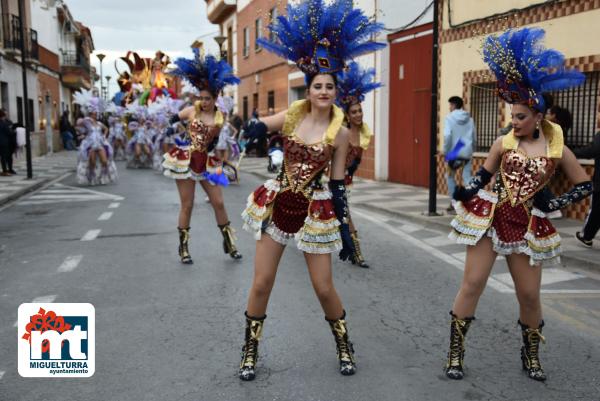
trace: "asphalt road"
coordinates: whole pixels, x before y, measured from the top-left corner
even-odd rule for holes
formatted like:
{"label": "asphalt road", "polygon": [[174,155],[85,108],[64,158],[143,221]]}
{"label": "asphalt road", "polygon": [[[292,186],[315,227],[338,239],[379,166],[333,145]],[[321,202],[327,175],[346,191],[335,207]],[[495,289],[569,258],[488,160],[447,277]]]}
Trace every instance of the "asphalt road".
{"label": "asphalt road", "polygon": [[[261,182],[254,176],[242,174],[242,184],[225,189],[226,203],[244,258],[236,262],[223,253],[220,236],[210,206],[204,202],[204,194],[199,188],[192,222],[191,252],[196,264],[187,267],[178,263],[176,222],[178,199],[174,183],[150,170],[126,170],[121,162],[118,185],[90,188],[78,187],[70,176],[0,211],[0,400],[346,400],[600,400],[600,279],[589,272],[550,270],[543,294],[547,343],[541,347],[542,360],[549,378],[545,384],[532,381],[520,370],[520,331],[516,325],[518,307],[501,260],[483,297],[467,340],[466,377],[462,382],[448,381],[442,372],[449,338],[448,312],[461,279],[460,261],[435,243],[444,234],[367,210],[352,210],[363,240],[363,250],[373,268],[363,269],[335,260],[334,267],[335,283],[347,310],[350,336],[355,345],[359,373],[346,378],[338,374],[334,342],[309,280],[302,253],[290,246],[283,257],[265,323],[257,380],[243,383],[236,377],[244,326],[243,313],[252,276],[254,245],[251,235],[241,230],[240,213],[251,190]],[[37,299],[58,302],[90,302],[96,307],[96,372],[92,378],[52,379],[21,378],[17,371],[17,306]]]}

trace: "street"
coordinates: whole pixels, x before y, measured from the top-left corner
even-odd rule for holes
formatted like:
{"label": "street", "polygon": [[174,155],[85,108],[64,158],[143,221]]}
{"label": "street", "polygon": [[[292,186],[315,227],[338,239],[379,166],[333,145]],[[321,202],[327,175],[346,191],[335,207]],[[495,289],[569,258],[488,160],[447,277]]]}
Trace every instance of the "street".
{"label": "street", "polygon": [[[361,207],[351,209],[371,269],[363,269],[334,259],[335,283],[345,305],[350,333],[356,351],[358,373],[348,378],[338,373],[334,342],[310,282],[302,253],[293,246],[287,248],[281,263],[266,318],[255,382],[240,382],[237,372],[244,331],[244,310],[253,272],[254,239],[241,229],[240,215],[248,195],[263,179],[243,172],[240,185],[232,185],[224,190],[226,206],[244,258],[237,262],[223,253],[221,236],[203,192],[198,188],[191,226],[191,253],[194,265],[181,265],[177,253],[178,238],[176,226],[179,201],[174,182],[150,170],[128,170],[119,162],[119,184],[100,187],[79,187],[70,174],[0,210],[0,392],[0,401],[35,400],[382,400],[600,400],[600,273],[547,265],[542,288],[546,344],[541,345],[541,360],[549,379],[544,383],[531,381],[521,369],[517,303],[505,262],[499,259],[480,303],[466,342],[466,379],[450,382],[443,373],[449,337],[449,311],[460,282],[465,248],[445,240],[446,232]],[[92,303],[96,312],[96,371],[92,378],[66,379],[21,378],[17,372],[16,319],[19,304],[33,302]]]}

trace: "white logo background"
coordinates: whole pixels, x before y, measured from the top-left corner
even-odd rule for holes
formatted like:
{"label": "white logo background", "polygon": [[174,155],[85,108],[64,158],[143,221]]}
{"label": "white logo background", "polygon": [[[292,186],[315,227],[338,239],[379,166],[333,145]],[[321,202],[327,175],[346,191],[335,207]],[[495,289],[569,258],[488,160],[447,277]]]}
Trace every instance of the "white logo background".
{"label": "white logo background", "polygon": [[[23,377],[91,377],[95,370],[95,309],[93,305],[88,303],[24,303],[19,306],[18,311],[18,372]],[[28,340],[22,338],[27,332],[26,328],[30,321],[31,316],[38,314],[40,307],[47,312],[52,311],[58,316],[87,316],[87,332],[79,330],[75,326],[61,334],[56,331],[50,332],[45,332],[44,338],[51,338],[53,342],[58,339],[69,340],[72,360],[66,360],[56,359],[58,347],[54,345],[54,356],[51,342],[50,360],[31,359],[32,357],[40,354],[39,350],[33,351]],[[87,339],[87,355],[81,354],[81,338]],[[49,367],[32,367],[30,362],[43,362]],[[75,362],[85,364],[85,369],[69,366]],[[85,373],[61,372],[65,370],[85,370]],[[41,342],[39,332],[35,332],[35,341]],[[85,356],[85,360],[79,359]]]}

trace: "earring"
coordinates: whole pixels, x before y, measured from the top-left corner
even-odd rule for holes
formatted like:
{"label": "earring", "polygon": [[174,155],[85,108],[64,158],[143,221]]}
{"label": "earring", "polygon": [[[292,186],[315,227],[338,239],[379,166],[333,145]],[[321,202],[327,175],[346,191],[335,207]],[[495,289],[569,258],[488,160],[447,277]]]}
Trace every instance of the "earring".
{"label": "earring", "polygon": [[533,134],[533,138],[536,139],[538,139],[540,135],[539,131],[539,127],[540,125],[539,120],[536,124],[536,128]]}

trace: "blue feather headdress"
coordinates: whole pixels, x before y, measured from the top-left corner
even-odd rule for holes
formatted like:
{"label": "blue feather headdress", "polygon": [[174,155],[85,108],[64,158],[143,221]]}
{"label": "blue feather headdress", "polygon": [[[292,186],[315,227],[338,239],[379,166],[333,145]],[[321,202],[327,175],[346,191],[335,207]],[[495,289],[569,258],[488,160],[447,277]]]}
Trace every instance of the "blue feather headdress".
{"label": "blue feather headdress", "polygon": [[287,6],[287,15],[278,17],[269,27],[275,38],[273,41],[263,38],[258,39],[258,44],[268,50],[295,63],[308,77],[323,73],[335,73],[343,69],[346,61],[363,54],[384,48],[386,44],[370,40],[372,36],[376,34],[384,28],[383,24],[375,22],[364,14],[362,10],[353,8],[352,0],[335,0],[327,2],[323,0],[303,0],[299,4]]}
{"label": "blue feather headdress", "polygon": [[337,104],[347,111],[350,106],[354,104],[363,102],[366,94],[382,86],[381,82],[375,82],[375,78],[376,72],[374,68],[365,69],[361,68],[359,64],[355,62],[350,62],[346,69],[338,74],[338,89]]}
{"label": "blue feather headdress", "polygon": [[542,93],[561,90],[584,83],[585,75],[574,69],[567,69],[564,64],[564,55],[557,50],[545,48],[542,43],[545,33],[542,28],[523,28],[519,30],[509,30],[499,35],[492,35],[486,38],[483,47],[484,60],[495,74],[498,81],[497,91],[500,97],[509,104],[524,104],[544,113],[547,108]]}
{"label": "blue feather headdress", "polygon": [[240,79],[233,74],[233,68],[224,60],[217,60],[213,55],[201,56],[199,48],[193,48],[194,59],[179,58],[174,61],[177,68],[169,73],[172,75],[178,76],[188,81],[199,90],[209,90],[213,95],[218,95],[226,85],[240,84]]}

